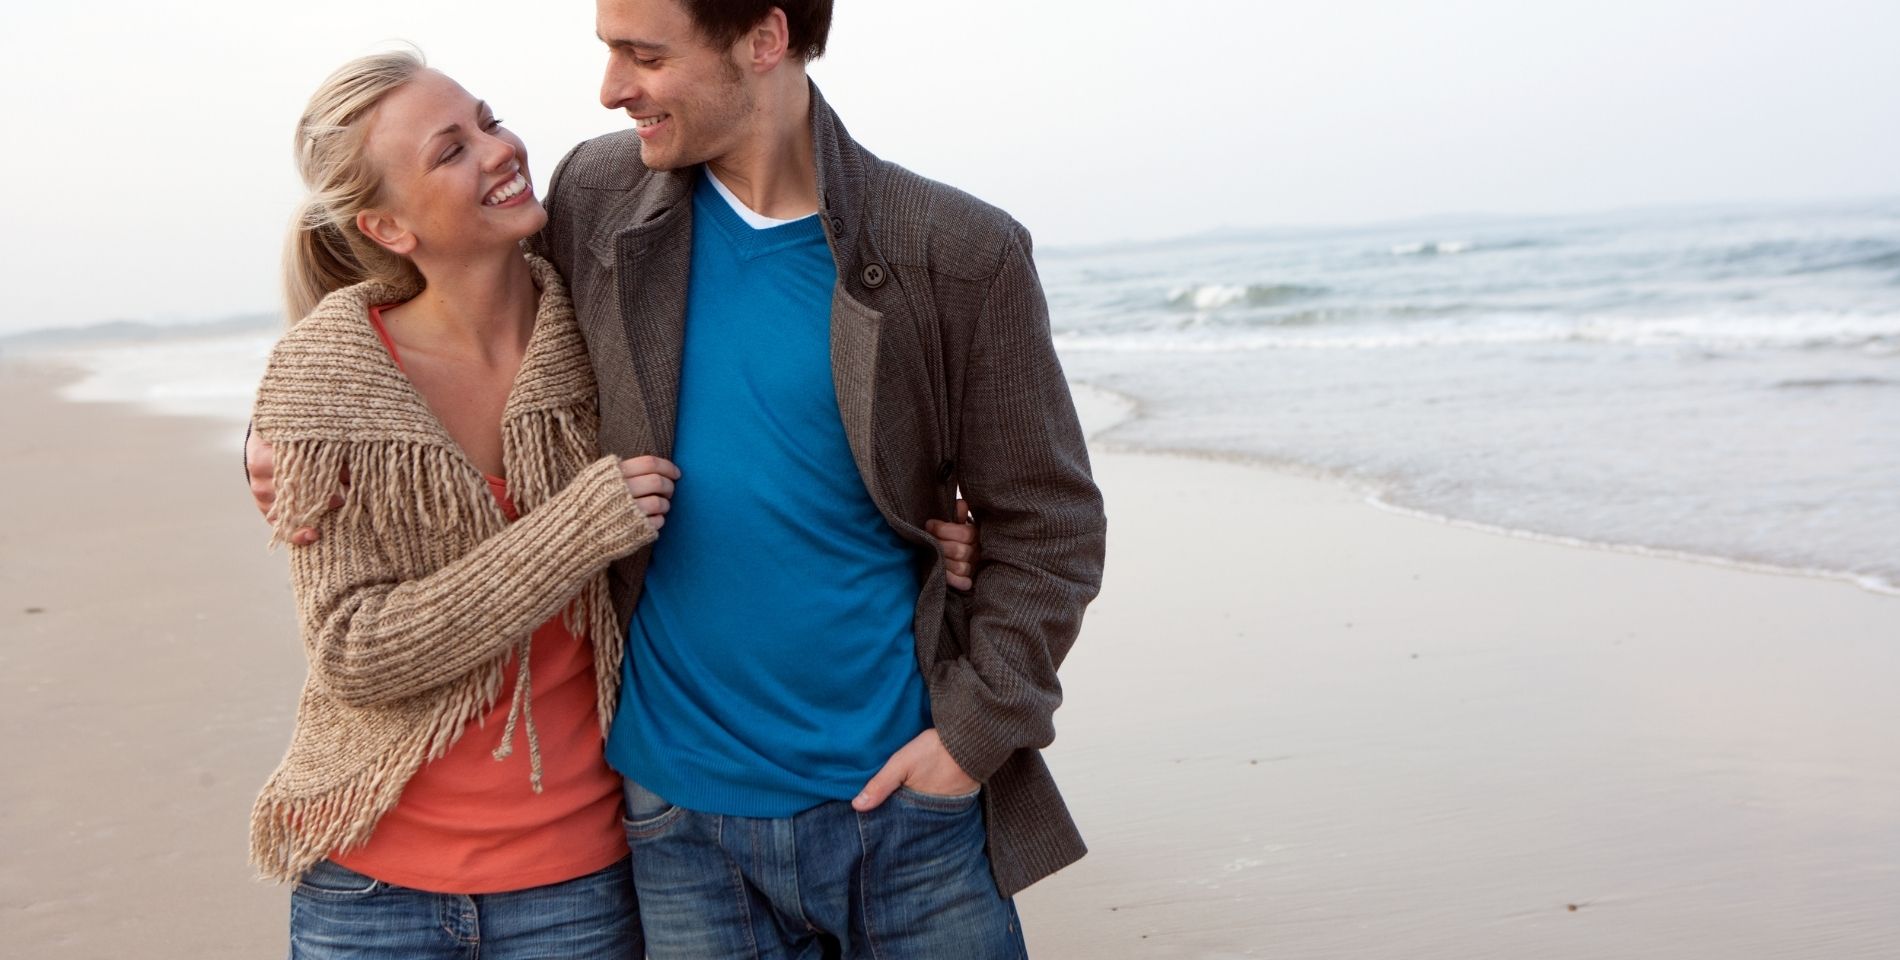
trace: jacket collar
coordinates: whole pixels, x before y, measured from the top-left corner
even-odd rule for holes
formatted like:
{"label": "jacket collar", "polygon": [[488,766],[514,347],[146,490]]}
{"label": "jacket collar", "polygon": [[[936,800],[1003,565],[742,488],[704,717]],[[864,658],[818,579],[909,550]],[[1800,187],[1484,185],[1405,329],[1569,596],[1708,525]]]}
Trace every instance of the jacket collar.
{"label": "jacket collar", "polygon": [[[862,222],[868,171],[875,158],[852,138],[814,81],[808,80],[810,117],[820,214],[841,273],[857,259],[852,253],[865,235]],[[649,170],[644,184],[619,192],[597,221],[599,226],[588,240],[588,248],[604,266],[615,265],[621,239],[628,233],[645,233],[688,210],[703,165],[673,170]]]}
{"label": "jacket collar", "polygon": [[[615,193],[587,245],[602,267],[617,279],[610,287],[621,319],[644,421],[642,431],[616,423],[602,432],[662,456],[672,457],[683,349],[693,225],[692,193],[701,168],[666,171],[645,170],[630,156],[627,183],[611,187]],[[853,141],[814,83],[811,87],[810,115],[821,218],[838,272],[831,308],[831,355],[838,402],[853,456],[875,499],[879,494],[872,446],[874,382],[881,314],[851,295],[848,286],[860,263],[878,259],[866,228],[868,173],[875,158]]]}
{"label": "jacket collar", "polygon": [[[810,84],[811,129],[819,197],[819,211],[832,235],[834,252],[852,250],[861,235],[868,166],[874,158],[851,137],[816,85]],[[846,265],[847,257],[838,256],[840,269]]]}

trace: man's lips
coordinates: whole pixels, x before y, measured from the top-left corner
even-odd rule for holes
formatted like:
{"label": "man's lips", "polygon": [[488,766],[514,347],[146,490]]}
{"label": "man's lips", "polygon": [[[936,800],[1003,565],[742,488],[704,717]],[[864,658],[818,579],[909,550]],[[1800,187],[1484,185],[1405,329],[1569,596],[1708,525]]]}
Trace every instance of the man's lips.
{"label": "man's lips", "polygon": [[666,120],[670,119],[670,114],[658,114],[644,117],[638,116],[633,117],[637,134],[644,139],[652,136],[660,130]]}

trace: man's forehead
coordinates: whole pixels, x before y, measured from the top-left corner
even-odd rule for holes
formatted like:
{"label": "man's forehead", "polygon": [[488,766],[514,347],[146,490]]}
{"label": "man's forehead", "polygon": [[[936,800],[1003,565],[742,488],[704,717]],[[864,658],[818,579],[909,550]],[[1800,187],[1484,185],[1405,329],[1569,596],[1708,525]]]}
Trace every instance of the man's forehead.
{"label": "man's forehead", "polygon": [[603,41],[610,43],[636,43],[642,45],[664,44],[682,39],[678,34],[690,32],[693,21],[684,6],[676,0],[598,0],[596,21],[598,34]]}

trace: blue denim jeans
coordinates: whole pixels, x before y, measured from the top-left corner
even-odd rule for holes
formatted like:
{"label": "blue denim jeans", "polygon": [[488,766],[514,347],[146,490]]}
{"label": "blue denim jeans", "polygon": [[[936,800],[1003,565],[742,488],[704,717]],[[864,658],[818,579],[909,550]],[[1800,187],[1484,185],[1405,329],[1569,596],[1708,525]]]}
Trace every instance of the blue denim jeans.
{"label": "blue denim jeans", "polygon": [[639,960],[645,951],[628,862],[624,859],[608,868],[573,880],[508,893],[465,895],[434,893],[383,883],[326,860],[318,863],[295,888],[291,898],[290,949],[291,960],[399,960],[514,960],[528,958],[572,960]]}
{"label": "blue denim jeans", "polygon": [[633,850],[634,872],[651,960],[866,958],[890,960],[1025,960],[1026,950],[1014,903],[1000,896],[990,875],[979,795],[940,797],[902,789],[873,811],[860,814],[845,802],[829,802],[785,819],[762,819],[700,813],[679,807],[628,780],[626,829]]}

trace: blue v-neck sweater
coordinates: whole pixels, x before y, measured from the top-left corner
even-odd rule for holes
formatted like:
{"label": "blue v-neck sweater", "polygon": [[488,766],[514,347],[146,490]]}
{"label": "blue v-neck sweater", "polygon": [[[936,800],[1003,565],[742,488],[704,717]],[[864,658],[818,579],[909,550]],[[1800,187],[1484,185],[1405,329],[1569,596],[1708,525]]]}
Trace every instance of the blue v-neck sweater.
{"label": "blue v-neck sweater", "polygon": [[747,224],[703,174],[696,193],[674,458],[682,472],[629,629],[624,684],[606,755],[615,769],[675,804],[703,812],[783,818],[828,800],[851,799],[896,749],[930,725],[927,693],[916,663],[912,624],[920,575],[909,550],[880,516],[852,459],[836,399],[829,350],[835,264],[816,215],[762,230]]}

